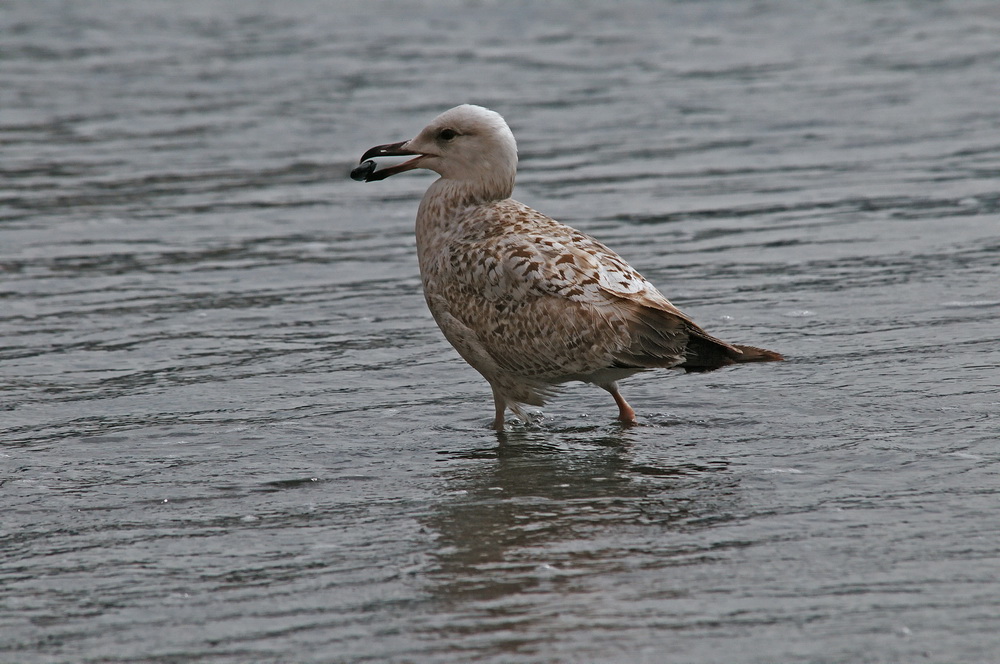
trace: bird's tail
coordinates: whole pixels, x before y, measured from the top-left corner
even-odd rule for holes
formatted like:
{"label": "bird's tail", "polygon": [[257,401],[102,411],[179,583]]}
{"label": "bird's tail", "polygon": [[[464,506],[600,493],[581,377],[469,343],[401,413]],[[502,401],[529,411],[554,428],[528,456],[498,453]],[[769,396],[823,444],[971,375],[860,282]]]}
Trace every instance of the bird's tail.
{"label": "bird's tail", "polygon": [[737,363],[752,362],[761,362],[782,361],[786,358],[779,353],[769,350],[751,346],[736,344],[731,344],[742,353],[739,355],[731,355],[732,359]]}
{"label": "bird's tail", "polygon": [[756,347],[736,344],[728,344],[706,334],[702,336],[692,336],[689,340],[685,353],[687,359],[679,366],[689,372],[706,372],[737,363],[783,361],[784,357],[776,352]]}

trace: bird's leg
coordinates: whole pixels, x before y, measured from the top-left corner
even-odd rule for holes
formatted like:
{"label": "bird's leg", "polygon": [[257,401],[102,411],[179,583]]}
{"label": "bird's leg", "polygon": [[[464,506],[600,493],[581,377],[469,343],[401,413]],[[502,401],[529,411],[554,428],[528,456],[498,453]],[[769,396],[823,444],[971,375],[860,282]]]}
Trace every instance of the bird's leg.
{"label": "bird's leg", "polygon": [[631,425],[636,423],[635,412],[620,393],[616,382],[606,386],[601,386],[611,394],[619,408],[619,415],[618,419],[625,424]]}
{"label": "bird's leg", "polygon": [[498,391],[496,388],[492,386],[495,405],[495,418],[491,426],[498,431],[503,431],[505,422],[506,400]]}

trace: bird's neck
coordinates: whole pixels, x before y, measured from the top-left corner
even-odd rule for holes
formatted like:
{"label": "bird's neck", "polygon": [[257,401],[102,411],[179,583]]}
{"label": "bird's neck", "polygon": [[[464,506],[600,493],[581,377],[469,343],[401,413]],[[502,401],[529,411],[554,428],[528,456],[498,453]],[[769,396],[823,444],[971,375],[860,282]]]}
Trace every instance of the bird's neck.
{"label": "bird's neck", "polygon": [[514,173],[506,174],[500,171],[492,171],[488,177],[472,180],[460,180],[441,177],[430,186],[423,199],[424,204],[431,202],[453,208],[463,208],[476,205],[482,205],[509,198],[512,194],[514,186]]}
{"label": "bird's neck", "polygon": [[[466,235],[477,232],[477,223],[470,224],[469,219],[480,219],[472,211],[478,208],[490,207],[509,198],[513,188],[513,179],[502,188],[497,187],[491,192],[479,186],[470,186],[470,182],[441,178],[431,185],[421,201],[416,220],[416,234],[418,253],[422,253],[421,248],[435,245],[449,237]],[[492,215],[483,215],[482,220],[492,219]]]}

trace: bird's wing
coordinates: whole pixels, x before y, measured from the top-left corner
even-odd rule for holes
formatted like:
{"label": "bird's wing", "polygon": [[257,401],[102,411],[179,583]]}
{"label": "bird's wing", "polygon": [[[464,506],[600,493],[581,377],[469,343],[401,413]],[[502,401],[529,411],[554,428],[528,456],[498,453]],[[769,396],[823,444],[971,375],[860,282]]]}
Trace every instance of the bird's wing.
{"label": "bird's wing", "polygon": [[690,333],[701,333],[700,329],[615,252],[590,237],[562,225],[554,225],[537,233],[507,233],[493,238],[479,269],[464,271],[464,279],[476,282],[465,296],[485,298],[493,308],[477,315],[484,344],[501,367],[521,373],[582,374],[610,367],[623,368],[672,367],[683,363]]}

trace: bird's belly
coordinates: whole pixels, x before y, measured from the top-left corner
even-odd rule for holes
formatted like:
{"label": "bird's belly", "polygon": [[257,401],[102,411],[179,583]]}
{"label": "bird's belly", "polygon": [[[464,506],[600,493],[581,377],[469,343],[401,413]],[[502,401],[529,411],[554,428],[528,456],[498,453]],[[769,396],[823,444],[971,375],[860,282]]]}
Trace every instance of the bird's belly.
{"label": "bird's belly", "polygon": [[549,381],[553,383],[563,383],[575,381],[580,381],[602,386],[611,384],[645,370],[641,368],[602,368],[591,372],[566,375],[562,376],[555,380]]}
{"label": "bird's belly", "polygon": [[[486,353],[494,365],[491,371],[553,383],[590,379],[586,376],[612,369],[614,353],[627,343],[627,331],[593,308],[581,303],[550,297],[527,296],[516,299],[493,299],[462,289],[444,292],[429,288],[426,292],[429,308],[451,344],[476,368],[487,374],[490,368],[469,359],[480,353]],[[456,332],[453,325],[444,323],[445,319],[459,321],[464,329]],[[636,371],[613,369],[626,375]]]}

